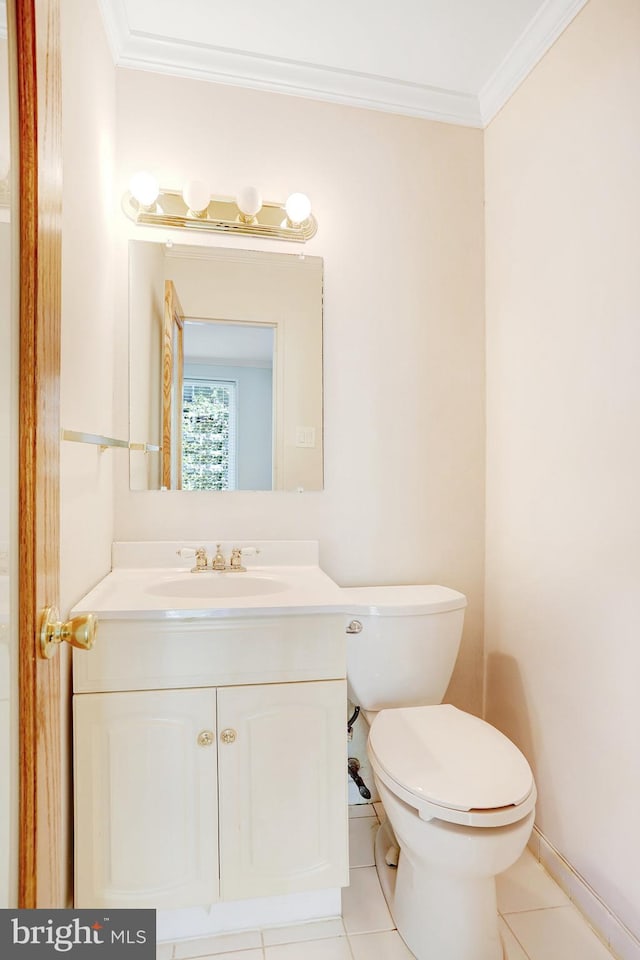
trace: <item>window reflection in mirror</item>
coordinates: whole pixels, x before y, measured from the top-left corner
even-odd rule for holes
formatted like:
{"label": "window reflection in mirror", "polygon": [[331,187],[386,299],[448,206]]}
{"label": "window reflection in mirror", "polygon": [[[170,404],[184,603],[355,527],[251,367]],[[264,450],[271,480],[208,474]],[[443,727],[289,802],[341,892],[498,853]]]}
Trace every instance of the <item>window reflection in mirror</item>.
{"label": "window reflection in mirror", "polygon": [[322,489],[322,260],[316,257],[133,241],[129,245],[130,399],[130,440],[137,446],[130,454],[131,489],[214,490],[317,490]]}
{"label": "window reflection in mirror", "polygon": [[184,364],[182,442],[182,490],[268,490],[272,488],[273,462],[272,414],[273,394],[274,326],[265,324],[240,324],[217,321],[186,321],[184,328]]}

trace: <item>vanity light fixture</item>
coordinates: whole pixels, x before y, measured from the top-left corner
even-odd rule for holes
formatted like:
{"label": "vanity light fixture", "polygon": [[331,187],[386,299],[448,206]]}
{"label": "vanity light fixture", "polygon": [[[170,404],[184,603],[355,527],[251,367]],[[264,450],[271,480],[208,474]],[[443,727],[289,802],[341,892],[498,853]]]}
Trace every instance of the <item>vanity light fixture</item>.
{"label": "vanity light fixture", "polygon": [[285,204],[285,209],[287,216],[287,224],[294,227],[303,223],[309,218],[311,211],[311,204],[309,199],[305,194],[297,192],[290,195]]}
{"label": "vanity light fixture", "polygon": [[202,219],[206,217],[211,195],[209,187],[206,182],[199,180],[188,180],[185,185],[182,192],[182,198],[188,210],[187,216]]}
{"label": "vanity light fixture", "polygon": [[154,176],[141,170],[131,178],[128,191],[123,198],[123,210],[130,219],[141,225],[202,230],[303,242],[314,236],[317,230],[317,222],[311,211],[311,202],[305,194],[293,193],[284,204],[264,201],[258,187],[247,186],[240,189],[234,198],[211,195],[208,184],[200,180],[188,180],[181,192],[160,188]]}
{"label": "vanity light fixture", "polygon": [[246,224],[254,224],[257,222],[256,217],[263,205],[262,196],[256,187],[250,186],[241,189],[236,196],[236,203],[240,212],[239,217],[240,221]]}
{"label": "vanity light fixture", "polygon": [[149,213],[155,210],[157,200],[160,190],[157,179],[151,174],[146,171],[138,171],[130,178],[129,187],[130,194],[140,210]]}

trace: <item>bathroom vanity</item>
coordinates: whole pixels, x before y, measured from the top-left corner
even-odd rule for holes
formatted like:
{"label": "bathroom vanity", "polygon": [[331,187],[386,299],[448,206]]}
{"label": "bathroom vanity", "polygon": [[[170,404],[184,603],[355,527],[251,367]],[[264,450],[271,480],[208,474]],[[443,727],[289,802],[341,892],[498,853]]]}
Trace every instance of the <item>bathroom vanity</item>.
{"label": "bathroom vanity", "polygon": [[284,544],[261,545],[262,555],[247,573],[188,572],[192,563],[176,559],[177,544],[114,544],[114,571],[76,606],[73,614],[94,611],[100,626],[93,651],[74,651],[73,675],[75,838],[75,907],[150,907],[172,909],[338,888],[348,883],[346,751],[346,640],[339,588],[317,567],[317,545],[305,543],[285,550]]}

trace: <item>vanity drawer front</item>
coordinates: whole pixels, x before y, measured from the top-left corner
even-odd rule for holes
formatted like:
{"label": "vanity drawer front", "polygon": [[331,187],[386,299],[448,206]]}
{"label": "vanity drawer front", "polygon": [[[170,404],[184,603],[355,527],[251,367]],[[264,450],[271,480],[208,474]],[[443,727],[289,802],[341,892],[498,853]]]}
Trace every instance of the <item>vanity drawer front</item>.
{"label": "vanity drawer front", "polygon": [[99,621],[96,643],[91,651],[73,650],[73,686],[74,693],[238,685],[346,678],[346,648],[345,617],[339,614],[182,621],[106,620]]}

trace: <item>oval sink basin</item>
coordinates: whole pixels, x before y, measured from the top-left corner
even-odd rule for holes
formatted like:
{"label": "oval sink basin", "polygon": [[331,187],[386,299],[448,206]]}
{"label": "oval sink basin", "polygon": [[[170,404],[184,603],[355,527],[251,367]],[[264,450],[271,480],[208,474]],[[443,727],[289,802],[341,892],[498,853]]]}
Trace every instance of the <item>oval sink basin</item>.
{"label": "oval sink basin", "polygon": [[191,574],[175,579],[166,580],[146,589],[149,594],[164,597],[208,599],[233,598],[247,598],[281,592],[287,589],[287,583],[279,579],[246,575],[244,573],[220,574],[201,573],[203,574]]}

